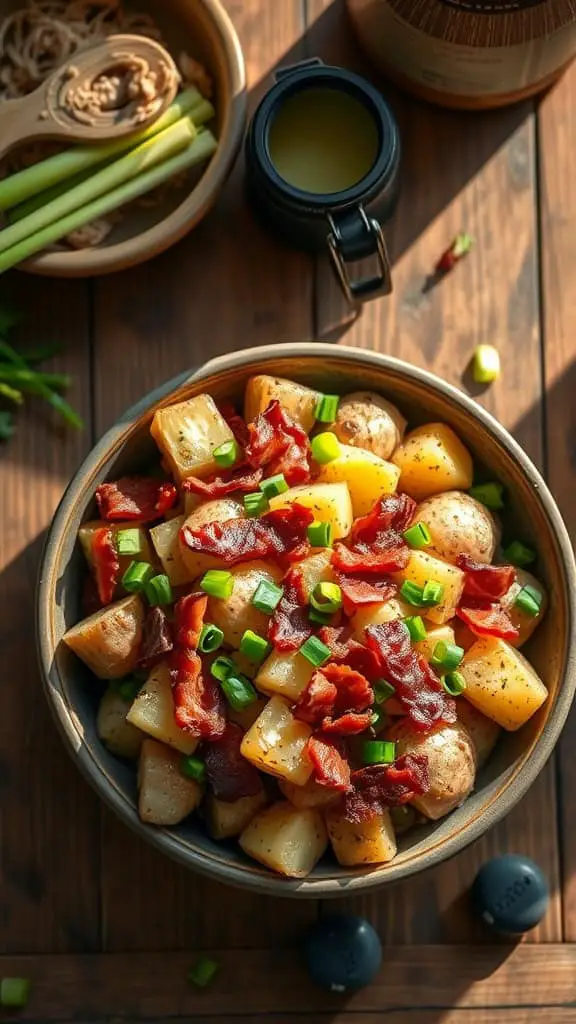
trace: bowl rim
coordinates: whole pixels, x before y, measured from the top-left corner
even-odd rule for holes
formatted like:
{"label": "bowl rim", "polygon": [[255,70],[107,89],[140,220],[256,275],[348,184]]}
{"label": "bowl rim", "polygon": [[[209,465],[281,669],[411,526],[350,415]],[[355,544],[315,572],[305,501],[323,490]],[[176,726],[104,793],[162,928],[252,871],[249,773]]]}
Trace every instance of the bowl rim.
{"label": "bowl rim", "polygon": [[[576,564],[569,535],[554,499],[543,478],[523,449],[500,423],[468,395],[425,370],[383,353],[319,342],[275,344],[253,347],[218,356],[192,371],[180,374],[154,389],[126,410],[88,453],[65,490],[49,528],[41,558],[36,599],[36,639],[43,686],[54,717],[68,749],[86,778],[106,804],[137,834],[179,863],[227,884],[270,895],[306,898],[342,897],[395,882],[435,866],[467,847],[507,814],[529,789],[552,753],[568,715],[576,689]],[[51,602],[61,538],[66,534],[68,516],[85,492],[86,472],[112,457],[138,428],[137,423],[157,405],[177,397],[177,392],[206,378],[258,364],[258,372],[265,372],[262,365],[289,357],[304,361],[310,356],[336,359],[402,375],[439,393],[475,418],[519,465],[536,493],[562,554],[563,574],[562,582],[567,606],[566,662],[562,684],[553,707],[521,764],[474,819],[426,850],[396,865],[394,861],[371,870],[351,869],[337,878],[286,879],[258,866],[232,864],[225,856],[210,855],[164,829],[142,824],[133,805],[106,774],[84,742],[73,708],[67,706],[65,690],[53,658],[55,648],[51,641]]]}
{"label": "bowl rim", "polygon": [[67,252],[63,251],[47,252],[24,261],[17,269],[37,275],[71,278],[83,277],[113,273],[139,264],[163,252],[184,237],[207,213],[215,202],[232,169],[241,147],[247,115],[246,68],[241,44],[232,20],[219,0],[197,0],[206,10],[214,22],[223,47],[230,75],[230,105],[218,142],[218,147],[200,179],[177,207],[158,223],[137,234],[108,246]]}

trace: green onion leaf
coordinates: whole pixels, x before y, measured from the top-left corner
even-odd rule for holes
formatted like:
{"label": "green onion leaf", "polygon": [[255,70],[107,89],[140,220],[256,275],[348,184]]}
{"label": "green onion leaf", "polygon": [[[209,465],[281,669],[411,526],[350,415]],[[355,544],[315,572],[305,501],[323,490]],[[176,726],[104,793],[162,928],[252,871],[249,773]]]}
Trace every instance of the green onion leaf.
{"label": "green onion leaf", "polygon": [[262,493],[268,500],[285,492],[289,489],[284,474],[281,473],[262,480],[259,486]]}
{"label": "green onion leaf", "polygon": [[386,724],[388,720],[388,715],[383,707],[378,706],[373,710],[370,728],[375,732],[380,731]]}
{"label": "green onion leaf", "polygon": [[147,583],[153,575],[154,571],[152,566],[147,562],[132,561],[122,576],[121,584],[124,589],[130,593],[137,593],[143,591]]}
{"label": "green onion leaf", "polygon": [[269,504],[265,495],[260,492],[245,494],[243,501],[245,510],[248,517],[256,517],[266,513],[269,509]]}
{"label": "green onion leaf", "polygon": [[210,668],[211,675],[220,682],[225,681],[232,673],[236,671],[236,667],[233,661],[229,657],[222,655],[215,659]]}
{"label": "green onion leaf", "polygon": [[7,977],[0,980],[0,1006],[6,1008],[21,1009],[25,1007],[28,1001],[31,987],[31,980],[23,978]]}
{"label": "green onion leaf", "polygon": [[137,555],[141,553],[142,545],[141,531],[137,528],[127,528],[116,532],[116,543],[117,553],[122,556]]}
{"label": "green onion leaf", "polygon": [[313,458],[320,464],[325,464],[332,461],[340,456],[341,452],[340,444],[335,434],[331,432],[322,432],[311,439],[311,447]]}
{"label": "green onion leaf", "polygon": [[252,599],[252,603],[254,607],[268,615],[272,615],[281,599],[283,595],[283,588],[267,580],[262,580],[253,595]]}
{"label": "green onion leaf", "polygon": [[174,601],[170,580],[166,574],[158,574],[150,579],[145,586],[145,594],[148,601],[152,606],[158,606],[170,604]]}
{"label": "green onion leaf", "polygon": [[442,600],[444,596],[444,586],[436,581],[432,580],[425,582],[422,595],[422,599],[424,606],[434,606],[439,604]]}
{"label": "green onion leaf", "polygon": [[465,652],[463,648],[453,643],[448,643],[444,641],[439,641],[435,646],[429,663],[435,668],[443,669],[448,672],[453,672],[462,661]]}
{"label": "green onion leaf", "polygon": [[418,549],[431,545],[432,539],[428,526],[422,522],[418,522],[403,533],[403,537],[407,544],[413,548]]}
{"label": "green onion leaf", "polygon": [[340,586],[331,582],[319,582],[315,587],[310,597],[310,605],[317,611],[323,613],[333,614],[339,610],[342,606],[342,592]]}
{"label": "green onion leaf", "polygon": [[305,657],[314,667],[318,668],[330,658],[331,654],[330,648],[325,644],[316,636],[311,636],[305,642],[299,650],[299,653]]}
{"label": "green onion leaf", "polygon": [[216,961],[205,956],[201,956],[188,973],[188,980],[197,987],[207,987],[213,980],[218,970],[218,965]]}
{"label": "green onion leaf", "polygon": [[227,599],[232,595],[234,587],[234,578],[230,572],[223,570],[210,570],[205,573],[199,585],[201,590],[210,596],[222,599]]}
{"label": "green onion leaf", "polygon": [[180,768],[181,774],[200,783],[204,781],[206,773],[206,766],[204,762],[198,758],[191,756],[182,756],[180,763]]}
{"label": "green onion leaf", "polygon": [[518,609],[532,617],[537,617],[540,612],[542,601],[542,594],[535,588],[529,585],[525,585],[518,593],[514,600],[514,604]]}
{"label": "green onion leaf", "polygon": [[486,483],[477,485],[470,488],[468,493],[474,498],[490,510],[495,511],[501,510],[505,507],[503,499],[504,490],[503,485],[497,482],[488,482]]}
{"label": "green onion leaf", "polygon": [[407,580],[402,583],[400,590],[400,596],[410,604],[416,607],[423,607],[425,603],[423,599],[423,594],[424,588],[408,580]]}
{"label": "green onion leaf", "polygon": [[244,632],[240,642],[239,651],[251,661],[255,662],[259,662],[266,656],[269,651],[270,647],[266,639],[261,636],[250,629]]}
{"label": "green onion leaf", "polygon": [[475,350],[472,365],[472,375],[475,382],[479,384],[488,384],[498,379],[500,375],[500,358],[498,350],[493,345],[481,344]]}
{"label": "green onion leaf", "polygon": [[384,679],[378,679],[373,686],[375,704],[385,704],[395,693],[395,687]]}
{"label": "green onion leaf", "polygon": [[209,623],[205,623],[202,628],[198,644],[198,649],[203,653],[210,653],[214,652],[222,645],[224,638],[224,633],[220,628],[213,624]]}
{"label": "green onion leaf", "polygon": [[418,642],[427,638],[427,629],[421,616],[412,616],[404,619],[404,622],[408,629],[412,642]]}
{"label": "green onion leaf", "polygon": [[308,612],[308,618],[310,622],[321,625],[329,625],[332,621],[333,613],[327,612],[323,612],[311,607]]}
{"label": "green onion leaf", "polygon": [[315,520],[307,529],[307,536],[310,543],[313,547],[332,547],[333,543],[333,528],[331,523],[322,522]]}
{"label": "green onion leaf", "polygon": [[136,698],[142,687],[142,682],[134,678],[130,677],[117,682],[116,691],[123,700],[128,703],[132,703]]}
{"label": "green onion leaf", "polygon": [[519,568],[523,568],[533,563],[536,559],[536,553],[533,549],[519,541],[515,540],[504,550],[503,554],[507,562]]}
{"label": "green onion leaf", "polygon": [[315,411],[315,420],[322,423],[333,423],[336,418],[340,397],[336,395],[321,394],[317,401]]}
{"label": "green onion leaf", "polygon": [[243,675],[239,673],[227,675],[227,678],[221,681],[221,687],[226,699],[232,708],[237,711],[241,711],[245,709],[255,702],[258,698],[258,694],[249,679]]}
{"label": "green onion leaf", "polygon": [[462,673],[456,671],[447,674],[442,677],[441,681],[444,688],[451,696],[459,696],[466,688],[466,681]]}
{"label": "green onion leaf", "polygon": [[233,438],[216,447],[213,451],[213,457],[218,466],[225,468],[230,468],[237,462],[240,454],[240,449],[238,443]]}
{"label": "green onion leaf", "polygon": [[362,746],[362,760],[365,765],[386,764],[393,764],[396,757],[396,743],[391,741],[369,740],[365,740]]}

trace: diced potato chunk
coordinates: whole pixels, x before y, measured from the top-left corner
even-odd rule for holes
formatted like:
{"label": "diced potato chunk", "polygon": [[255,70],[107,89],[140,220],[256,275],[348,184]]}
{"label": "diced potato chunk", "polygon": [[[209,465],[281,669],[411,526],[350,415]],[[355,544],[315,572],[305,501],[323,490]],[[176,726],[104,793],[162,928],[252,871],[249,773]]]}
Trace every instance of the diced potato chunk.
{"label": "diced potato chunk", "polygon": [[312,733],[310,726],[294,717],[287,702],[280,697],[274,695],[268,703],[257,720],[244,736],[241,745],[241,752],[243,756],[261,770],[267,773],[290,781],[297,785],[304,785],[311,775],[313,766],[306,752],[307,743]]}
{"label": "diced potato chunk", "polygon": [[147,737],[142,744],[138,773],[138,786],[139,790],[138,813],[143,822],[160,826],[173,826],[178,824],[198,806],[202,797],[202,788],[196,781],[184,776],[180,770],[181,754],[152,739]]}
{"label": "diced potato chunk", "polygon": [[418,732],[408,719],[404,718],[394,723],[385,733],[386,738],[396,741],[398,757],[409,753],[426,756],[430,781],[430,787],[427,793],[414,799],[413,803],[416,808],[433,821],[441,818],[462,804],[474,786],[476,770],[476,757],[474,745],[464,725],[459,722],[449,725],[441,725],[427,733]]}
{"label": "diced potato chunk", "polygon": [[[244,518],[245,514],[243,506],[236,500],[229,498],[206,501],[194,509],[186,519],[184,525],[195,531],[212,522],[223,522],[234,519]],[[191,551],[181,540],[179,546],[181,558],[192,580],[212,568],[222,568],[222,562],[218,557]]]}
{"label": "diced potato chunk", "polygon": [[291,652],[282,652],[273,650],[269,657],[264,661],[255,678],[255,685],[261,692],[282,695],[292,701],[296,701],[302,693],[312,676],[314,669],[310,662],[297,651]]}
{"label": "diced potato chunk", "polygon": [[145,612],[141,598],[137,595],[131,595],[98,611],[73,627],[64,635],[63,640],[86,664],[96,676],[103,679],[120,678],[132,672],[136,666],[141,640]]}
{"label": "diced potato chunk", "polygon": [[241,798],[233,802],[229,802],[218,799],[212,794],[209,795],[206,804],[206,817],[209,833],[215,840],[221,840],[238,836],[248,825],[254,817],[265,805],[267,801],[263,786],[259,793]]}
{"label": "diced potato chunk", "polygon": [[97,717],[97,732],[100,739],[113,754],[130,760],[138,757],[145,734],[125,719],[130,706],[115,690],[109,689],[104,694],[100,702]]}
{"label": "diced potato chunk", "polygon": [[416,642],[414,645],[416,650],[429,662],[436,646],[439,642],[450,644],[455,644],[454,631],[451,625],[448,624],[427,628],[427,636],[424,640]]}
{"label": "diced potato chunk", "polygon": [[472,741],[475,751],[477,767],[481,768],[487,761],[495,745],[502,730],[498,724],[483,714],[466,699],[462,698],[457,700],[456,704],[458,719],[465,727]]}
{"label": "diced potato chunk", "polygon": [[431,621],[442,625],[453,617],[462,594],[464,583],[464,573],[457,567],[428,554],[422,550],[413,550],[411,554],[407,566],[393,576],[400,586],[403,581],[408,580],[422,587],[430,580],[441,584],[444,588],[443,598],[439,604],[431,607],[420,608],[410,614],[421,614]]}
{"label": "diced potato chunk", "polygon": [[252,702],[249,706],[242,710],[235,710],[230,705],[227,709],[227,716],[230,721],[240,725],[245,732],[248,731],[260,715],[268,703],[267,698],[263,697]]}
{"label": "diced potato chunk", "polygon": [[451,428],[445,423],[429,423],[410,432],[392,456],[392,461],[400,468],[401,474],[398,488],[420,501],[434,494],[452,490],[466,490],[471,487],[473,478],[473,467],[471,455]]}
{"label": "diced potato chunk", "polygon": [[[511,641],[511,645],[517,648],[523,646],[530,637],[544,616],[547,608],[547,597],[545,589],[538,579],[524,569],[517,569],[517,579],[501,600],[502,605],[507,611],[511,621],[519,632],[519,636],[515,640]],[[530,586],[541,596],[540,612],[535,616],[531,616],[528,612],[524,611],[514,603],[521,589],[526,586]]]}
{"label": "diced potato chunk", "polygon": [[525,724],[549,696],[547,690],[534,669],[523,655],[504,640],[487,637],[479,639],[467,652],[459,669],[466,679],[465,697],[484,714],[509,731],[515,731]]}
{"label": "diced potato chunk", "polygon": [[327,809],[325,816],[330,842],[339,864],[345,867],[353,867],[365,864],[374,864],[387,863],[395,857],[397,850],[396,838],[389,812],[385,810],[381,813],[368,820],[357,824],[349,822],[338,811]]}
{"label": "diced potato chunk", "polygon": [[169,577],[171,584],[175,587],[191,582],[197,573],[189,571],[183,560],[180,546],[179,537],[180,530],[185,520],[185,516],[177,516],[158,525],[150,530],[150,535],[154,548],[162,566],[163,572]]}
{"label": "diced potato chunk", "polygon": [[174,703],[169,669],[166,662],[162,662],[154,668],[132,704],[127,716],[127,721],[145,733],[187,755],[192,754],[198,745],[198,739],[181,729],[176,723]]}
{"label": "diced potato chunk", "polygon": [[279,781],[279,787],[286,798],[298,809],[315,808],[324,807],[338,800],[341,794],[332,788],[321,785],[311,777],[304,786],[299,786],[285,780]]}
{"label": "diced potato chunk", "polygon": [[190,476],[206,477],[217,470],[217,465],[213,457],[213,450],[228,440],[233,440],[233,433],[217,408],[212,398],[206,394],[201,394],[189,400],[159,409],[155,413],[151,428],[151,433],[170,468],[172,475],[180,482]]}
{"label": "diced potato chunk", "polygon": [[378,605],[369,605],[359,608],[350,619],[355,639],[365,644],[365,629],[369,626],[382,624],[413,615],[415,610],[400,598],[392,598],[385,603]]}
{"label": "diced potato chunk", "polygon": [[341,445],[341,453],[339,457],[321,466],[317,479],[320,482],[330,483],[343,482],[347,484],[350,494],[354,517],[362,516],[369,512],[379,498],[395,493],[401,472],[397,466],[364,449],[347,445]]}
{"label": "diced potato chunk", "polygon": [[293,381],[262,374],[251,377],[246,387],[244,412],[246,423],[254,420],[258,414],[263,413],[272,400],[276,399],[291,418],[308,433],[312,428],[315,422],[315,410],[318,397],[318,393],[310,388]]}
{"label": "diced potato chunk", "polygon": [[342,483],[314,483],[297,486],[271,499],[269,508],[274,509],[286,507],[296,502],[312,511],[316,520],[331,523],[333,528],[333,534],[335,539],[346,537],[350,532],[353,522],[353,514],[350,493],[346,484]]}
{"label": "diced potato chunk", "polygon": [[[111,523],[101,520],[85,522],[80,528],[78,536],[88,563],[92,567],[93,562],[92,555],[92,543],[94,534],[98,529],[106,528],[111,530],[114,540],[119,531],[127,529],[134,529],[138,531],[140,542],[140,553],[136,555],[119,555],[118,560],[120,568],[119,579],[134,559],[145,561],[152,561],[152,553],[146,528],[133,522]],[[119,584],[116,591],[122,590]]]}
{"label": "diced potato chunk", "polygon": [[209,598],[206,618],[206,622],[212,622],[223,631],[225,642],[233,647],[238,648],[244,632],[249,629],[266,638],[270,616],[259,610],[251,602],[260,582],[280,583],[284,573],[275,563],[255,560],[230,567],[228,571],[233,575],[234,588],[230,598]]}
{"label": "diced potato chunk", "polygon": [[305,593],[308,598],[319,582],[334,582],[335,578],[334,572],[331,565],[332,549],[328,548],[322,548],[307,558],[298,563],[298,569],[302,576]]}
{"label": "diced potato chunk", "polygon": [[244,852],[266,866],[288,877],[300,878],[305,877],[311,872],[324,853],[327,847],[326,827],[320,814],[315,809],[297,810],[287,801],[278,803],[262,811],[254,818],[240,836],[239,843]]}

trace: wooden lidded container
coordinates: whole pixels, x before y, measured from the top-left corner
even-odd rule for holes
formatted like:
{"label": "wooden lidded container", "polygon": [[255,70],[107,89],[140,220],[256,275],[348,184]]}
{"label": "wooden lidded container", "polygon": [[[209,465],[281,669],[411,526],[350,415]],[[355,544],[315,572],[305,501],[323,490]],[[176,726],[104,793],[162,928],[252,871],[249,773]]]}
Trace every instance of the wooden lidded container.
{"label": "wooden lidded container", "polygon": [[347,0],[351,20],[359,41],[375,64],[402,87],[429,101],[452,107],[482,109],[507,105],[542,91],[560,75],[576,53],[576,3],[572,0]]}

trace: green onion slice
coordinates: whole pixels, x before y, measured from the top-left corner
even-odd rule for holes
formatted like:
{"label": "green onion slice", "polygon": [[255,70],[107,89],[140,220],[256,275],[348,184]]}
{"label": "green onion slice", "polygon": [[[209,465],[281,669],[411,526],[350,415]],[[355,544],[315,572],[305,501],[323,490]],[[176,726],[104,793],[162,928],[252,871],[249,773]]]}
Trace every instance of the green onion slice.
{"label": "green onion slice", "polygon": [[181,774],[200,783],[204,781],[206,774],[206,765],[201,759],[191,756],[185,756],[181,758],[180,765]]}
{"label": "green onion slice", "polygon": [[542,594],[535,588],[529,585],[525,585],[518,593],[514,600],[514,604],[518,609],[535,618],[539,615],[542,602]]}
{"label": "green onion slice", "polygon": [[503,499],[504,491],[503,485],[497,482],[488,482],[486,483],[477,485],[470,488],[468,493],[474,498],[490,510],[495,511],[501,510],[505,507]]}
{"label": "green onion slice", "polygon": [[388,717],[384,708],[378,705],[373,711],[370,726],[373,731],[377,732],[382,729],[388,720]]}
{"label": "green onion slice", "polygon": [[21,1009],[25,1007],[28,1001],[31,988],[31,983],[30,979],[11,977],[6,977],[1,979],[0,984],[0,1007],[7,1008]]}
{"label": "green onion slice", "polygon": [[224,638],[224,632],[218,627],[211,623],[205,623],[202,628],[198,644],[198,649],[203,653],[211,653],[216,651],[222,645]]}
{"label": "green onion slice", "polygon": [[188,973],[188,980],[197,987],[207,987],[213,980],[218,970],[218,966],[217,962],[210,958],[205,956],[201,956]]}
{"label": "green onion slice", "polygon": [[421,616],[411,616],[404,619],[404,622],[408,629],[412,642],[419,642],[426,639],[427,635],[427,630],[424,622]]}
{"label": "green onion slice", "polygon": [[225,681],[232,673],[236,671],[236,666],[233,661],[229,657],[222,655],[215,659],[210,668],[211,675],[220,682]]}
{"label": "green onion slice", "polygon": [[325,423],[333,423],[336,417],[340,399],[339,395],[321,394],[317,401],[315,411],[315,418],[318,422]]}
{"label": "green onion slice", "polygon": [[418,522],[412,526],[403,533],[403,537],[407,544],[413,548],[418,549],[431,545],[432,539],[428,526],[422,522]]}
{"label": "green onion slice", "polygon": [[332,547],[333,543],[333,528],[331,523],[322,522],[315,520],[307,529],[307,536],[310,543],[313,547]]}
{"label": "green onion slice", "polygon": [[444,641],[439,641],[434,648],[430,662],[433,667],[443,669],[448,672],[453,672],[462,661],[465,652],[463,648],[453,643],[448,643]]}
{"label": "green onion slice", "polygon": [[342,592],[339,585],[331,582],[318,582],[310,597],[310,605],[317,611],[325,613],[333,614],[339,610],[342,606]]}
{"label": "green onion slice", "polygon": [[479,384],[488,384],[498,379],[500,375],[500,358],[498,350],[494,346],[487,344],[478,345],[475,350],[472,363],[472,375],[475,382]]}
{"label": "green onion slice", "polygon": [[248,517],[256,517],[266,513],[269,509],[269,504],[265,495],[260,492],[245,494],[243,501],[245,510]]}
{"label": "green onion slice", "polygon": [[270,646],[266,639],[253,631],[249,629],[244,632],[240,642],[239,651],[251,661],[257,662],[262,660],[268,653]]}
{"label": "green onion slice", "polygon": [[151,578],[154,572],[153,567],[147,562],[132,561],[124,573],[121,582],[123,588],[130,593],[136,593],[144,590],[146,584]]}
{"label": "green onion slice", "polygon": [[520,541],[516,540],[503,550],[504,557],[507,562],[519,568],[523,568],[533,563],[536,559],[536,552],[531,548]]}
{"label": "green onion slice", "polygon": [[150,579],[145,586],[145,595],[151,606],[157,606],[169,604],[174,601],[170,580],[168,576],[164,574],[158,574]]}
{"label": "green onion slice", "polygon": [[400,595],[410,604],[416,607],[423,607],[425,603],[423,599],[423,594],[424,588],[408,580],[404,580],[400,589]]}
{"label": "green onion slice", "polygon": [[308,613],[308,618],[310,622],[321,625],[329,625],[332,620],[332,613],[319,611],[311,607]]}
{"label": "green onion slice", "polygon": [[442,600],[444,596],[444,586],[436,581],[431,580],[426,582],[423,589],[422,598],[423,604],[426,606],[434,606],[439,604]]}
{"label": "green onion slice", "polygon": [[205,573],[199,585],[201,590],[210,596],[222,599],[227,599],[232,595],[234,587],[234,578],[230,572],[223,570],[210,570]]}
{"label": "green onion slice", "polygon": [[142,539],[140,530],[137,528],[127,528],[116,532],[116,546],[118,554],[122,556],[137,555],[141,553],[142,547]]}
{"label": "green onion slice", "polygon": [[252,599],[253,606],[266,614],[272,615],[280,601],[283,595],[283,588],[278,586],[270,581],[262,580],[259,584],[254,593]]}
{"label": "green onion slice", "polygon": [[219,467],[226,468],[230,468],[238,461],[240,450],[239,446],[235,439],[230,439],[213,450],[213,457]]}
{"label": "green onion slice", "polygon": [[227,676],[227,678],[221,681],[221,688],[228,702],[233,709],[237,711],[243,711],[258,699],[258,694],[249,679],[240,673],[235,673]]}
{"label": "green onion slice", "polygon": [[444,675],[441,680],[445,690],[452,696],[457,696],[466,690],[466,680],[462,673],[456,671]]}
{"label": "green onion slice", "polygon": [[318,668],[330,658],[331,654],[330,648],[325,644],[316,636],[311,636],[305,642],[299,650],[299,653],[305,657],[314,667]]}
{"label": "green onion slice", "polygon": [[311,447],[313,458],[320,464],[325,464],[330,462],[339,457],[341,453],[341,449],[340,444],[335,434],[331,432],[322,432],[311,439]]}
{"label": "green onion slice", "polygon": [[391,764],[395,761],[396,755],[396,743],[391,741],[371,740],[365,740],[362,746],[362,762],[367,765],[384,764]]}
{"label": "green onion slice", "polygon": [[128,703],[132,703],[136,698],[142,687],[142,682],[132,677],[127,678],[119,681],[115,681],[116,684],[114,688],[121,698]]}
{"label": "green onion slice", "polygon": [[373,686],[375,703],[380,704],[386,703],[395,693],[395,687],[387,681],[383,679],[378,679]]}
{"label": "green onion slice", "polygon": [[289,489],[288,484],[285,479],[284,474],[280,473],[265,479],[261,482],[259,486],[262,493],[268,500],[285,492]]}

